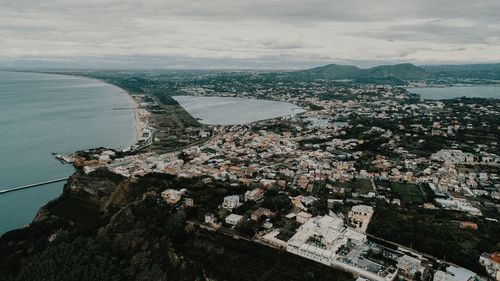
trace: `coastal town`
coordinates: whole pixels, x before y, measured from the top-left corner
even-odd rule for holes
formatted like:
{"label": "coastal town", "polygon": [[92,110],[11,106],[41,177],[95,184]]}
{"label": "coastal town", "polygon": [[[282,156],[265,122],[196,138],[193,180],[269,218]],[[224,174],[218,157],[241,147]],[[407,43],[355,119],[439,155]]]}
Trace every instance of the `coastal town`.
{"label": "coastal town", "polygon": [[197,209],[190,223],[284,251],[351,273],[360,280],[469,280],[498,279],[500,275],[499,252],[482,252],[476,257],[468,255],[471,260],[461,264],[460,256],[445,256],[457,249],[437,249],[429,254],[425,246],[409,245],[405,238],[393,239],[378,227],[386,222],[378,213],[405,214],[419,213],[450,218],[447,223],[461,233],[477,233],[498,224],[500,195],[500,158],[498,154],[500,102],[477,99],[424,100],[402,88],[390,86],[333,84],[329,82],[285,83],[270,88],[258,83],[253,84],[254,88],[234,87],[241,83],[232,81],[225,84],[187,85],[176,91],[185,95],[222,97],[259,98],[292,103],[305,109],[304,113],[287,115],[279,118],[229,126],[199,124],[187,127],[178,137],[179,148],[168,152],[151,149],[156,140],[163,103],[153,94],[132,95],[139,107],[137,113],[142,133],[136,145],[122,151],[99,149],[73,155],[72,161],[88,175],[102,169],[129,178],[141,177],[150,174],[164,174],[180,179],[199,180],[202,185],[222,184],[229,186],[216,206],[207,206],[191,186],[181,186],[153,194],[160,204],[179,210]]}
{"label": "coastal town", "polygon": [[180,1],[176,0],[24,1],[2,1],[0,16],[0,281],[500,281],[500,0],[353,0]]}

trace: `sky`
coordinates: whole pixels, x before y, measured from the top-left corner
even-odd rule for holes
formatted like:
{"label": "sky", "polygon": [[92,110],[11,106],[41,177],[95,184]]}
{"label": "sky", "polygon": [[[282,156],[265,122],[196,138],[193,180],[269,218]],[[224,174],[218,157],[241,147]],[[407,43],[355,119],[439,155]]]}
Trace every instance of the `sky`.
{"label": "sky", "polygon": [[204,0],[200,1],[180,0],[74,0],[0,0],[0,67],[23,67],[38,66],[102,68],[286,68],[303,68],[331,63],[354,64],[362,67],[407,62],[418,64],[444,64],[500,62],[500,0],[310,0],[306,1],[286,0]]}

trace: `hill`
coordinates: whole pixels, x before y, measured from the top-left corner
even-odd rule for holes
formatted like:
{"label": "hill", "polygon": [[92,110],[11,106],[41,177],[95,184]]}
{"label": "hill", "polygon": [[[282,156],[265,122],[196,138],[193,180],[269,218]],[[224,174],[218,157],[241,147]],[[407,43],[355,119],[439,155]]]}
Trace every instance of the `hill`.
{"label": "hill", "polygon": [[430,74],[423,69],[414,65],[409,63],[404,64],[390,65],[384,65],[371,68],[362,71],[361,76],[365,78],[374,78],[378,79],[383,78],[395,78],[401,80],[408,81],[423,80],[429,78]]}
{"label": "hill", "polygon": [[347,79],[359,82],[374,83],[378,83],[401,84],[407,81],[423,80],[432,76],[423,69],[412,64],[407,63],[403,64],[378,66],[366,69],[362,69],[355,66],[332,64],[315,68],[287,73],[287,77],[294,78],[310,79],[313,80],[317,79],[336,80]]}
{"label": "hill", "polygon": [[352,79],[358,76],[363,69],[357,68],[359,67],[348,65],[330,64],[328,65],[314,68],[305,70],[298,71],[290,73],[292,75],[298,77],[308,78],[315,79]]}

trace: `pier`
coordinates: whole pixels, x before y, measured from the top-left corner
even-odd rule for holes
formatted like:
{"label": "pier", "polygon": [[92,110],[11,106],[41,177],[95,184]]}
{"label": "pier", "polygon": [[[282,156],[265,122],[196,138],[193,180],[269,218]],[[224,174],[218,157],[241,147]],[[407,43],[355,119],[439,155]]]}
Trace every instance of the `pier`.
{"label": "pier", "polygon": [[69,178],[58,178],[60,179],[56,179],[37,183],[25,185],[12,188],[4,189],[0,189],[0,194],[17,191],[19,190],[26,189],[34,187],[41,186],[53,183],[65,181]]}

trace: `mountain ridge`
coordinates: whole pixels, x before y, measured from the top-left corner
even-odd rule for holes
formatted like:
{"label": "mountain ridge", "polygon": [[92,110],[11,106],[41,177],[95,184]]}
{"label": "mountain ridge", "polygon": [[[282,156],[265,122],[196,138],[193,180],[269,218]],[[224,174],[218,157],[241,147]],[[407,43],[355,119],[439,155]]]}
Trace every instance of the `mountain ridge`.
{"label": "mountain ridge", "polygon": [[382,65],[364,69],[352,65],[330,64],[309,69],[290,72],[287,75],[291,77],[309,79],[316,79],[339,80],[345,79],[358,81],[375,80],[393,80],[402,82],[404,81],[423,80],[431,77],[431,74],[424,69],[410,63],[401,63],[403,64],[387,65]]}

